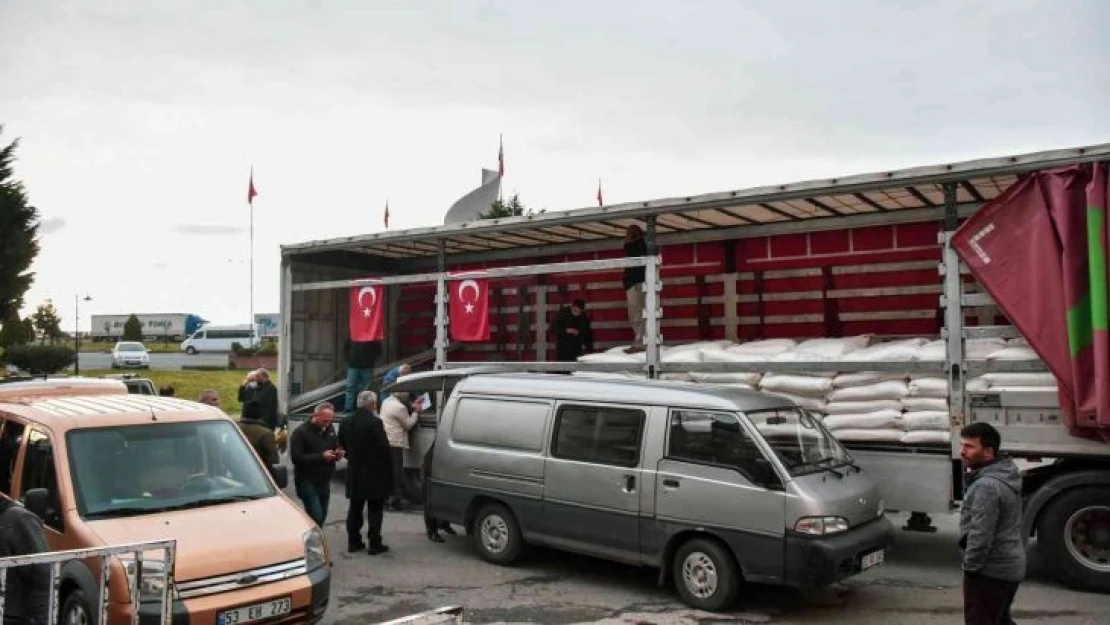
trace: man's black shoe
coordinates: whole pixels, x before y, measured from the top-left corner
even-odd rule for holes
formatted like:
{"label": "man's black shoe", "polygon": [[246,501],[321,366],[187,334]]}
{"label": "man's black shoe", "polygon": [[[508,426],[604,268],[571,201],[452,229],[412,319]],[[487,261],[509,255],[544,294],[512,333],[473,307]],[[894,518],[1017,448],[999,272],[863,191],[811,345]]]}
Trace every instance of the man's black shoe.
{"label": "man's black shoe", "polygon": [[379,545],[377,546],[372,546],[367,549],[367,553],[373,556],[383,554],[389,551],[389,547],[384,545]]}
{"label": "man's black shoe", "polygon": [[456,529],[455,531],[452,526],[448,525],[445,525],[442,529],[446,534],[454,536],[457,535]]}
{"label": "man's black shoe", "polygon": [[360,542],[358,543],[349,543],[348,548],[348,553],[353,553],[364,550],[368,547],[365,543]]}
{"label": "man's black shoe", "polygon": [[430,532],[426,535],[430,541],[437,543],[443,543],[445,542],[444,538],[435,532]]}

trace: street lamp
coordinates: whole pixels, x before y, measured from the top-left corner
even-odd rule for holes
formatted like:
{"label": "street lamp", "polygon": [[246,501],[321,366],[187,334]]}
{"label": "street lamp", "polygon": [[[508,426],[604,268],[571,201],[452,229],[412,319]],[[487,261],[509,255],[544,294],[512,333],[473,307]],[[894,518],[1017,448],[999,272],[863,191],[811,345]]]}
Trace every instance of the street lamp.
{"label": "street lamp", "polygon": [[[79,304],[81,300],[80,295],[75,295],[75,331],[74,335],[75,341],[75,364],[74,362],[75,375],[80,375],[80,366],[79,361],[80,357],[79,314]],[[91,296],[87,294],[83,299],[87,302],[93,301],[92,300]]]}

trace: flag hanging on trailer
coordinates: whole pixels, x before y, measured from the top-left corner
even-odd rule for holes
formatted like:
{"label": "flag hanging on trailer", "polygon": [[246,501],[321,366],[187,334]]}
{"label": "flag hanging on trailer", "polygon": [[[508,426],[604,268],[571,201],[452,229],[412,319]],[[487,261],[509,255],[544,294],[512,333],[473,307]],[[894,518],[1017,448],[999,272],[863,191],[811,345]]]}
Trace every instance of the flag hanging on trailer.
{"label": "flag hanging on trailer", "polygon": [[460,342],[473,342],[488,341],[490,337],[488,280],[475,277],[451,281],[449,301],[449,326],[451,339]]}
{"label": "flag hanging on trailer", "polygon": [[1065,423],[1075,436],[1107,437],[1110,424],[1110,323],[1107,304],[1107,247],[1108,163],[1092,163],[1028,173],[996,199],[987,203],[957,230],[951,241],[959,256],[1057,378]]}
{"label": "flag hanging on trailer", "polygon": [[380,285],[353,286],[350,290],[349,317],[349,326],[350,340],[356,342],[381,341],[384,337],[384,288]]}

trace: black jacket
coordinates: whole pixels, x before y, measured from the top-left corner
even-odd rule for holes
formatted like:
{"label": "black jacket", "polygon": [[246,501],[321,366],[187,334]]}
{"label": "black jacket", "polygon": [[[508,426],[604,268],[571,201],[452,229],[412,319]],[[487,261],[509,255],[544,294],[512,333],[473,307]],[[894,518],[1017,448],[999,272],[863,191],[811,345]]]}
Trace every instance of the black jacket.
{"label": "black jacket", "polygon": [[327,461],[323,456],[324,451],[338,449],[339,443],[334,428],[330,425],[322,432],[309,421],[297,427],[291,434],[289,443],[291,459],[294,466],[294,480],[302,480],[317,484],[326,483],[330,480],[335,471],[336,463]]}
{"label": "black jacket", "polygon": [[[646,278],[646,271],[644,266],[637,267],[624,268],[623,279],[623,285],[626,290],[635,285],[644,283]],[[642,238],[631,242],[624,243],[624,255],[629,258],[647,256],[648,252],[646,241]]]}
{"label": "black jacket", "polygon": [[[559,312],[555,321],[556,345],[559,361],[573,361],[583,354],[583,348],[587,352],[594,352],[594,347],[591,323],[585,312],[578,316],[573,315],[570,307],[563,307]],[[566,331],[573,328],[577,330],[577,335],[570,334]]]}
{"label": "black jacket", "polygon": [[353,341],[348,341],[348,365],[350,368],[363,369],[372,369],[380,353],[380,349],[381,343],[377,341],[357,342]]}
{"label": "black jacket", "polygon": [[260,403],[261,409],[261,419],[264,424],[272,430],[276,429],[280,423],[278,412],[278,396],[276,386],[271,382],[261,382],[255,390],[251,399]]}
{"label": "black jacket", "polygon": [[[46,624],[51,591],[50,564],[38,564],[7,569],[4,615],[4,623]],[[28,555],[50,551],[43,535],[43,524],[37,516],[20,505],[5,499],[0,499],[0,557]]]}
{"label": "black jacket", "polygon": [[392,493],[393,476],[389,444],[381,418],[365,409],[360,409],[345,419],[339,428],[338,441],[347,452],[346,493],[348,498],[356,500],[386,500]]}

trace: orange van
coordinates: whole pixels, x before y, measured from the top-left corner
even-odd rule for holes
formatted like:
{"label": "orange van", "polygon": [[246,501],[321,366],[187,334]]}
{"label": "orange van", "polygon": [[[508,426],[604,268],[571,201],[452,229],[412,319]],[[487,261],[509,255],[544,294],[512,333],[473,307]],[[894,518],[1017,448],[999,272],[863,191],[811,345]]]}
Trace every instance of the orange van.
{"label": "orange van", "polygon": [[[181,399],[129,394],[120,381],[72,378],[0,383],[0,496],[18,500],[44,519],[46,538],[52,550],[84,549],[170,539],[176,540],[171,609],[172,623],[235,625],[250,623],[314,623],[322,618],[328,606],[331,562],[321,531],[282,491],[288,479],[285,466],[268,471],[234,422],[217,408]],[[166,555],[161,551],[146,552],[137,566],[135,557],[113,557],[109,578],[108,624],[132,622],[130,583],[137,567],[141,567],[139,598],[140,622],[159,622]],[[58,623],[100,623],[99,601],[100,560],[70,560],[61,567]]]}

